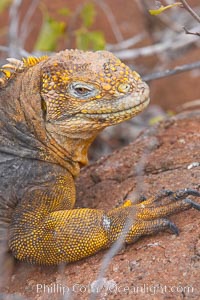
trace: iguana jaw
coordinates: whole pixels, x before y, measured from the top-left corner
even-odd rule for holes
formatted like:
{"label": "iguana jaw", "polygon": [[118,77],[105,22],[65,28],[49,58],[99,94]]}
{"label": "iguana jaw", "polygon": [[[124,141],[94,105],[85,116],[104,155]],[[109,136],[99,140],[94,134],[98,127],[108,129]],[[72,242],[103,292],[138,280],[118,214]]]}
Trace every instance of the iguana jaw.
{"label": "iguana jaw", "polygon": [[[120,106],[114,108],[112,112],[98,112],[98,110],[95,112],[89,113],[91,112],[85,113],[79,113],[75,116],[85,119],[84,118],[88,119],[92,121],[95,121],[99,123],[99,127],[109,126],[117,124],[129,119],[133,117],[145,109],[148,105],[150,101],[150,98],[146,96],[140,99],[135,99],[137,100],[134,105],[128,105],[128,108],[127,106],[128,102],[129,104],[134,96],[135,95],[129,95],[124,97],[121,100],[121,105],[118,105]],[[120,108],[122,107],[126,107],[124,109]]]}

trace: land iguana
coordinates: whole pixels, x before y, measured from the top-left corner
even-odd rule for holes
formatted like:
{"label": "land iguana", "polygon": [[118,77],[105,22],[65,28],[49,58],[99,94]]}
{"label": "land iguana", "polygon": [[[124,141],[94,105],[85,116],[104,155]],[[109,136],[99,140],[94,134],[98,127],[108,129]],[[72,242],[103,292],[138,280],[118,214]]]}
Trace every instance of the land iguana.
{"label": "land iguana", "polygon": [[[123,234],[125,243],[131,243],[141,236],[154,233],[169,228],[175,233],[179,233],[177,227],[165,217],[174,213],[192,208],[200,209],[200,205],[189,199],[188,195],[200,196],[199,192],[195,190],[185,189],[175,192],[165,191],[151,198],[134,204],[127,200],[122,206],[107,211],[85,208],[74,208],[75,200],[75,190],[74,179],[79,173],[81,167],[88,163],[87,154],[88,148],[95,138],[105,127],[113,125],[129,119],[142,111],[149,104],[149,89],[137,73],[124,64],[112,54],[106,51],[86,52],[75,50],[66,50],[49,57],[45,56],[40,58],[30,57],[20,60],[9,58],[7,64],[0,69],[2,75],[0,79],[0,207],[1,255],[10,251],[15,258],[33,263],[50,265],[79,260],[111,245]],[[171,197],[166,205],[162,200],[166,195]],[[130,226],[124,231],[128,218]]]}

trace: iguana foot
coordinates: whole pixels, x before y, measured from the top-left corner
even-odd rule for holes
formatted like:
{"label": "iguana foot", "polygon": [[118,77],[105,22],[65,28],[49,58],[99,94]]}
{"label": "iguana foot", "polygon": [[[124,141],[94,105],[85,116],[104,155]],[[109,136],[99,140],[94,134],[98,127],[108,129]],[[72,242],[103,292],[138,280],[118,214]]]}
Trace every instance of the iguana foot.
{"label": "iguana foot", "polygon": [[[151,219],[161,217],[165,217],[167,216],[175,213],[181,211],[191,208],[196,208],[194,209],[200,210],[200,204],[199,204],[188,198],[187,197],[191,195],[191,196],[200,197],[200,192],[196,190],[185,188],[187,189],[181,189],[174,192],[170,190],[162,190],[156,195],[137,204],[137,206],[143,209],[144,209],[142,214],[139,216],[143,219]],[[147,213],[145,213],[145,209],[147,209]]]}
{"label": "iguana foot", "polygon": [[[170,190],[163,190],[156,195],[150,198],[145,200],[141,199],[140,203],[130,205],[130,203],[127,199],[124,206],[125,207],[129,206],[130,212],[131,210],[130,217],[131,219],[131,213],[135,220],[127,236],[126,241],[127,243],[131,243],[140,237],[140,236],[152,234],[168,229],[169,229],[174,233],[178,235],[179,231],[175,224],[165,218],[176,213],[193,208],[200,210],[200,204],[191,200],[188,196],[200,197],[200,193],[196,190],[190,189],[182,189],[174,192]],[[129,205],[126,204],[129,203]]]}

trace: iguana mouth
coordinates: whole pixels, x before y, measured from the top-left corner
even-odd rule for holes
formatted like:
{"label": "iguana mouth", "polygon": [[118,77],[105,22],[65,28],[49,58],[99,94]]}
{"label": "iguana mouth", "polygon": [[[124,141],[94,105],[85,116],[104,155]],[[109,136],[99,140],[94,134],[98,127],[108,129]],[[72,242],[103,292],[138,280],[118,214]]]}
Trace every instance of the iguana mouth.
{"label": "iguana mouth", "polygon": [[99,119],[99,121],[104,120],[104,121],[109,120],[120,118],[121,121],[132,118],[134,116],[140,113],[143,109],[147,107],[150,101],[150,97],[146,97],[144,100],[134,105],[124,109],[116,110],[109,108],[110,109],[106,112],[88,112],[90,111],[82,112],[78,112],[71,114],[65,114],[61,117],[56,120],[56,122],[61,122],[67,119],[73,118],[75,117],[80,118],[95,119]]}
{"label": "iguana mouth", "polygon": [[123,109],[110,112],[100,113],[102,112],[92,113],[79,113],[75,115],[78,117],[85,117],[89,119],[99,119],[99,121],[111,121],[113,120],[114,122],[118,120],[119,119],[122,121],[129,119],[141,112],[145,107],[147,107],[150,101],[150,96],[143,101],[138,104],[135,105],[126,109]]}

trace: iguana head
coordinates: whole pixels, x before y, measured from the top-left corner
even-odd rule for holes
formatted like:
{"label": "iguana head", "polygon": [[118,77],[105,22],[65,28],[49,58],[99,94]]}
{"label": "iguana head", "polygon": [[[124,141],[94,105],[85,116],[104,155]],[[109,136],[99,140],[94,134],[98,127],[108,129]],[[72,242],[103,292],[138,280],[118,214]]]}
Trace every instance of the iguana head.
{"label": "iguana head", "polygon": [[105,127],[119,123],[131,118],[143,110],[149,102],[149,88],[141,79],[139,75],[124,64],[112,54],[106,51],[86,52],[75,50],[65,50],[50,58],[41,66],[41,96],[43,100],[43,108],[46,122],[53,124],[58,128],[65,128],[64,132],[75,133],[98,131]]}
{"label": "iguana head", "polygon": [[[29,57],[22,60],[8,59],[8,63],[0,69],[2,75],[0,79],[0,112],[4,125],[0,127],[3,136],[7,135],[11,146],[9,149],[17,155],[25,157],[35,157],[46,161],[57,162],[70,170],[71,174],[78,174],[79,166],[87,164],[87,150],[91,143],[99,132],[105,127],[119,123],[129,119],[143,110],[149,104],[149,88],[141,79],[139,75],[124,64],[112,54],[106,51],[86,52],[75,50],[66,50],[49,57],[45,56],[40,58]],[[1,142],[9,145],[4,136]]]}

